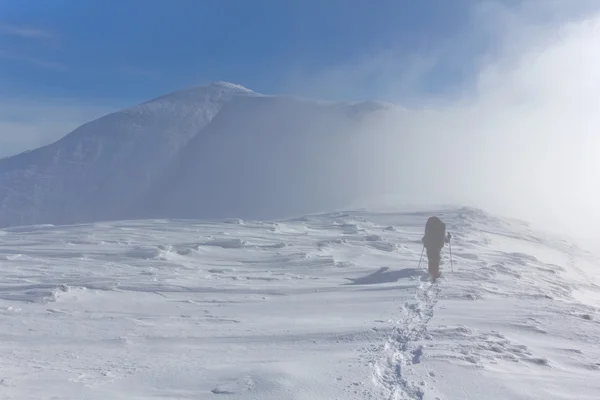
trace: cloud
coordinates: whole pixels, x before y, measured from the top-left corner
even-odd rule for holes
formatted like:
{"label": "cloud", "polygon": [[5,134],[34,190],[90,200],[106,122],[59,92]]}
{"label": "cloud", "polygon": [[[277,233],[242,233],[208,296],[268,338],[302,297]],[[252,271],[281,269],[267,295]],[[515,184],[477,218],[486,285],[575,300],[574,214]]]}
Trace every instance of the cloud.
{"label": "cloud", "polygon": [[0,34],[5,35],[18,37],[28,39],[36,39],[53,40],[57,40],[58,36],[53,32],[50,31],[32,27],[6,24],[0,24]]}
{"label": "cloud", "polygon": [[27,150],[31,150],[58,140],[82,124],[116,110],[113,107],[102,105],[80,105],[73,102],[54,99],[46,102],[38,101],[25,101],[16,99],[0,98],[0,158],[10,156]]}
{"label": "cloud", "polygon": [[[7,36],[13,39],[4,43],[0,51],[0,58],[13,61],[26,63],[49,69],[64,70],[67,68],[61,63],[45,59],[38,56],[32,56],[27,54],[35,51],[36,54],[45,53],[47,48],[56,49],[60,44],[59,36],[55,33],[50,31],[32,27],[6,24],[0,24],[0,36]],[[24,38],[27,42],[20,40]]]}
{"label": "cloud", "polygon": [[[291,78],[292,85],[310,88],[315,97],[344,96],[348,88],[365,87],[373,81],[372,88],[352,93],[357,97],[394,100],[409,109],[370,129],[388,132],[388,142],[381,157],[380,174],[391,192],[399,195],[410,193],[434,201],[474,205],[496,212],[521,218],[575,235],[600,238],[600,133],[600,50],[600,4],[596,1],[567,2],[550,0],[546,2],[488,2],[479,2],[469,10],[471,20],[464,30],[431,51],[410,54],[389,50],[357,62]],[[430,91],[431,80],[441,84],[435,87],[452,90]],[[450,77],[449,70],[461,72]],[[414,105],[415,96],[421,101]]]}
{"label": "cloud", "polygon": [[421,127],[447,133],[456,138],[461,147],[448,144],[448,155],[462,166],[459,176],[448,176],[449,182],[457,182],[459,189],[455,195],[493,209],[552,226],[558,229],[584,235],[599,235],[600,212],[597,206],[600,200],[600,184],[594,183],[600,171],[600,161],[596,155],[600,150],[600,138],[597,132],[600,120],[595,104],[600,103],[600,52],[594,50],[600,38],[600,12],[583,1],[578,8],[568,8],[559,2],[549,2],[544,9],[531,9],[531,3],[524,3],[518,8],[507,8],[495,3],[487,3],[475,12],[479,18],[474,26],[485,27],[496,45],[481,57],[480,68],[468,84],[469,90],[452,99],[443,107],[437,109],[436,123],[431,126],[424,122]]}
{"label": "cloud", "polygon": [[0,58],[6,59],[19,62],[23,62],[39,66],[45,68],[63,71],[67,69],[65,65],[59,62],[51,61],[18,53],[14,53],[9,51],[4,50],[0,50]]}
{"label": "cloud", "polygon": [[420,94],[419,83],[435,66],[437,59],[435,54],[415,54],[407,56],[397,49],[390,48],[378,53],[369,55],[351,64],[335,65],[329,68],[321,70],[315,73],[304,70],[300,67],[296,68],[289,76],[285,85],[288,90],[295,94],[325,98],[331,100],[358,100],[357,93],[361,96],[379,100],[386,100],[390,98],[414,98]]}

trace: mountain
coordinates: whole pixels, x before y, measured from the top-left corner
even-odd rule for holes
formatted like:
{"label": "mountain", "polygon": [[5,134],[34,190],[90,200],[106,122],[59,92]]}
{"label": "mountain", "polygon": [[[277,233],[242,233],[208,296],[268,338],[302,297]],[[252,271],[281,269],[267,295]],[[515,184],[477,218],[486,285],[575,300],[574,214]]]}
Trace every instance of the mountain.
{"label": "mountain", "polygon": [[[35,150],[0,160],[0,226],[35,224],[60,224],[143,217],[178,217],[185,218],[210,217],[272,218],[339,207],[370,186],[369,174],[357,160],[361,157],[359,153],[376,142],[363,122],[392,106],[378,103],[349,104],[314,101],[283,96],[270,96],[257,93],[238,85],[224,82],[216,82],[209,85],[175,92],[84,124],[57,142]],[[341,186],[333,187],[332,182],[343,182]]]}

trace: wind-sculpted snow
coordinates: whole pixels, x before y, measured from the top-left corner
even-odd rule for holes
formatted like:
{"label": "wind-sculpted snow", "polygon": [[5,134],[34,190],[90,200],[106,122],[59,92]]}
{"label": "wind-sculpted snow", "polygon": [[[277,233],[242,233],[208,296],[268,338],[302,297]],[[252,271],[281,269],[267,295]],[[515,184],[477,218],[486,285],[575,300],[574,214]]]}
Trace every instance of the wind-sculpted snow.
{"label": "wind-sculpted snow", "polygon": [[[166,220],[124,221],[65,226],[41,225],[0,230],[0,388],[5,398],[104,399],[108,398],[347,399],[488,399],[492,400],[596,398],[599,391],[600,288],[596,268],[598,258],[564,242],[469,208],[418,212],[336,212],[268,222],[229,219],[221,221]],[[433,284],[418,266],[424,222],[434,213],[446,221],[453,236],[454,273],[450,272],[448,247],[443,252],[442,277]]]}

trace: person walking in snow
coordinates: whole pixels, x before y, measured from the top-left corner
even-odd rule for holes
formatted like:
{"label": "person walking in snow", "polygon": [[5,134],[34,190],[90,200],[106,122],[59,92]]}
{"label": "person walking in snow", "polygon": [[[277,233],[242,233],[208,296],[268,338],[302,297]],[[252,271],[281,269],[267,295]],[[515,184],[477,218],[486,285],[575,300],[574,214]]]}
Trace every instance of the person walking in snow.
{"label": "person walking in snow", "polygon": [[441,221],[442,220],[434,215],[427,220],[425,227],[425,234],[422,239],[422,243],[427,251],[428,265],[428,271],[431,277],[434,279],[438,278],[441,274],[439,269],[441,260],[441,251],[445,244],[445,243],[449,243],[451,236],[449,232],[446,236],[446,227],[445,223]]}

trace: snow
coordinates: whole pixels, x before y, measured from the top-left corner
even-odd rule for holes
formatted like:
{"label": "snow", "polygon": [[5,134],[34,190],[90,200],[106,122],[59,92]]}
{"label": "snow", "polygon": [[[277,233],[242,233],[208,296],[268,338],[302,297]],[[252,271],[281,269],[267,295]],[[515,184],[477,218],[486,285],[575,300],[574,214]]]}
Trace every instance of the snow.
{"label": "snow", "polygon": [[[0,389],[5,399],[439,399],[534,400],[563,399],[597,399],[600,395],[600,335],[598,257],[571,244],[520,224],[467,207],[437,210],[404,211],[364,210],[317,214],[271,221],[236,219],[212,220],[159,219],[13,227],[0,230]],[[448,246],[443,251],[442,278],[433,284],[425,277],[425,260],[418,269],[423,228],[428,215],[440,215],[452,233],[453,273]]]}
{"label": "snow", "polygon": [[53,144],[8,158],[0,160],[0,226],[52,223],[56,224],[87,222],[125,217],[129,209],[138,207],[151,183],[160,177],[164,170],[195,135],[202,131],[233,97],[259,96],[240,86],[221,82],[175,92],[103,117],[85,124]]}

